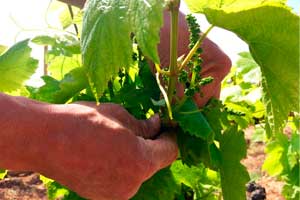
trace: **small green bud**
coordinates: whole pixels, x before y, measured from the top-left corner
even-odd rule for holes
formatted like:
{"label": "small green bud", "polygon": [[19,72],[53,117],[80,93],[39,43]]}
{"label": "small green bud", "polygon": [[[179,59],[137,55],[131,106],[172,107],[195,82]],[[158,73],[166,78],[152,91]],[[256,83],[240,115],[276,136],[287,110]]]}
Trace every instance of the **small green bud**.
{"label": "small green bud", "polygon": [[213,82],[214,78],[212,77],[207,77],[205,78],[204,78],[200,81],[200,85],[203,86]]}
{"label": "small green bud", "polygon": [[193,97],[194,96],[196,92],[195,88],[186,88],[184,92],[186,96],[191,97]]}
{"label": "small green bud", "polygon": [[188,72],[186,70],[182,70],[179,75],[178,78],[178,79],[180,83],[184,83],[187,82],[188,78]]}

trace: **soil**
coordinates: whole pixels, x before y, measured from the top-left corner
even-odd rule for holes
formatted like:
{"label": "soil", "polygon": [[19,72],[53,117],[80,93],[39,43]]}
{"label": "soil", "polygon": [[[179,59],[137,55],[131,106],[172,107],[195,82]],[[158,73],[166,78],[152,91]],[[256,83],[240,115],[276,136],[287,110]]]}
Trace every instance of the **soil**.
{"label": "soil", "polygon": [[[0,181],[0,200],[47,200],[47,191],[45,187],[40,179],[38,174],[33,172],[25,172],[9,171],[4,179]],[[253,128],[249,128],[246,132],[245,136],[248,145],[247,158],[242,161],[242,162],[247,168],[251,176],[251,177],[255,177],[255,184],[258,187],[263,188],[266,193],[266,200],[284,200],[281,194],[281,191],[284,184],[283,182],[278,181],[274,178],[269,176],[266,172],[262,171],[261,167],[264,161],[265,157],[264,149],[266,144],[259,142],[253,143],[250,139],[253,132]],[[247,192],[248,200],[254,200],[253,195],[253,193]],[[263,200],[262,198],[257,200]]]}
{"label": "soil", "polygon": [[[249,173],[252,178],[255,177],[255,183],[260,186],[264,188],[266,192],[266,199],[269,200],[285,200],[281,193],[284,183],[276,180],[276,178],[272,177],[269,176],[266,172],[262,170],[262,166],[264,161],[266,157],[265,152],[264,154],[265,144],[262,142],[251,142],[251,136],[254,132],[254,128],[250,126],[245,132],[245,136],[248,146],[247,155],[246,159],[245,159],[241,162],[246,166]],[[247,193],[248,199],[253,200],[250,198],[251,194]]]}
{"label": "soil", "polygon": [[8,171],[8,172],[4,179],[0,181],[0,199],[3,200],[47,200],[47,191],[45,187],[40,179],[38,174],[33,172],[12,171]]}

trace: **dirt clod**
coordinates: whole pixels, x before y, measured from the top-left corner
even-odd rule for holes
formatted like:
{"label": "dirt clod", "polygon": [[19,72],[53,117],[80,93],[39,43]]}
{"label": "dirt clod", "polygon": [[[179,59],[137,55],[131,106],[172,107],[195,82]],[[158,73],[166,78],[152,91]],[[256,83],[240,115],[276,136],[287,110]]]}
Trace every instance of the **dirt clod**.
{"label": "dirt clod", "polygon": [[3,200],[47,200],[47,192],[42,182],[39,178],[39,175],[35,173],[31,172],[30,172],[8,171],[8,172],[4,179],[0,181],[0,199]]}

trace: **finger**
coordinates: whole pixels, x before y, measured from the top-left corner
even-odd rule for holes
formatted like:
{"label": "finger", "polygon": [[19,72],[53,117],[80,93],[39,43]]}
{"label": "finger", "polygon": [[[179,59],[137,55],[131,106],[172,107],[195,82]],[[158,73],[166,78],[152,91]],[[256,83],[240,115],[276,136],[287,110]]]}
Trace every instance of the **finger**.
{"label": "finger", "polygon": [[149,158],[154,167],[154,171],[164,168],[168,166],[174,161],[175,161],[178,155],[178,148],[176,140],[176,136],[175,133],[165,133],[155,140],[145,140],[145,147],[148,153],[147,157]]}
{"label": "finger", "polygon": [[108,103],[97,105],[93,102],[86,102],[82,101],[84,102],[76,102],[74,103],[90,107],[96,109],[100,113],[115,120],[116,120],[125,127],[131,130],[135,135],[140,136],[146,139],[150,139],[153,138],[159,133],[160,129],[160,119],[158,114],[157,116],[157,114],[150,118],[146,120],[138,120],[134,117],[125,109],[121,106],[117,104]]}
{"label": "finger", "polygon": [[96,102],[84,101],[76,101],[78,102],[74,102],[71,104],[76,104],[86,106],[93,108],[98,109],[99,105],[96,104]]}
{"label": "finger", "polygon": [[106,108],[100,108],[101,113],[104,113],[112,117],[125,127],[131,130],[135,135],[140,136],[146,139],[150,139],[153,138],[159,133],[160,129],[160,119],[158,114],[157,114],[150,118],[146,120],[138,120],[130,114],[127,110],[120,106],[115,104],[106,104]]}
{"label": "finger", "polygon": [[135,120],[134,124],[132,124],[136,127],[132,127],[132,129],[136,129],[134,130],[137,136],[140,136],[146,139],[151,139],[158,135],[160,131],[161,126],[160,118],[158,114],[156,114],[150,118],[146,120]]}

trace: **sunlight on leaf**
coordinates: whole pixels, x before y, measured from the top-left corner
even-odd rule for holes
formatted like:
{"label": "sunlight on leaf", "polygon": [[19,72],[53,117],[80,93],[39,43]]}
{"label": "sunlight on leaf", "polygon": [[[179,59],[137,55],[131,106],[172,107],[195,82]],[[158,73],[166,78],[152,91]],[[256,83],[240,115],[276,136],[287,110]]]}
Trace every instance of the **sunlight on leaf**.
{"label": "sunlight on leaf", "polygon": [[131,1],[127,0],[90,0],[87,5],[83,21],[82,43],[83,62],[83,66],[87,68],[89,82],[94,92],[97,97],[102,94],[106,87],[108,82],[112,76],[116,75],[120,68],[125,67],[126,69],[130,66],[132,58],[132,47],[131,32],[135,35],[137,41],[144,55],[148,57],[156,63],[159,63],[159,60],[156,46],[159,42],[159,31],[162,25],[163,13],[163,9],[164,1],[148,0],[146,5],[145,1],[135,0]]}
{"label": "sunlight on leaf", "polygon": [[287,118],[289,111],[299,111],[299,26],[300,21],[298,16],[292,12],[290,8],[283,4],[287,1],[279,0],[255,0],[251,1],[241,0],[234,0],[216,1],[208,0],[200,2],[196,0],[185,0],[193,12],[199,12],[204,13],[210,23],[233,32],[248,44],[252,55],[261,68],[263,80],[264,94],[264,99],[268,116],[267,121],[269,124],[269,132],[277,132],[282,129],[283,123]]}
{"label": "sunlight on leaf", "polygon": [[31,49],[28,44],[30,40],[25,40],[17,43],[0,56],[0,91],[5,92],[10,92],[21,88],[22,84],[31,77],[34,73],[38,66],[38,61],[31,57]]}

